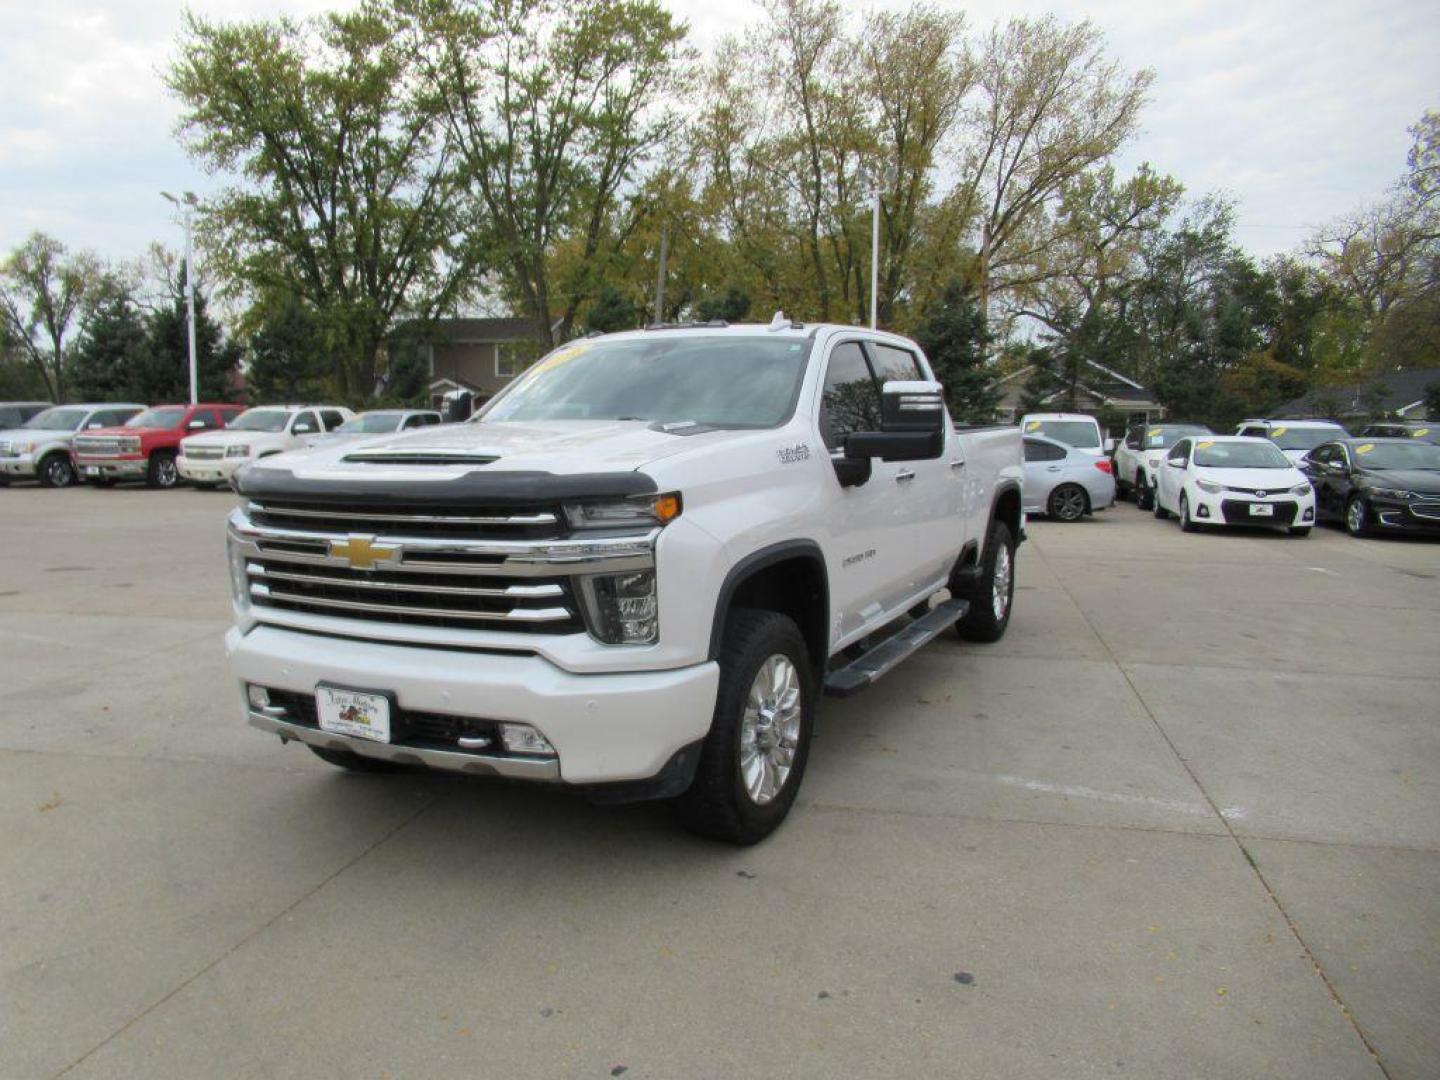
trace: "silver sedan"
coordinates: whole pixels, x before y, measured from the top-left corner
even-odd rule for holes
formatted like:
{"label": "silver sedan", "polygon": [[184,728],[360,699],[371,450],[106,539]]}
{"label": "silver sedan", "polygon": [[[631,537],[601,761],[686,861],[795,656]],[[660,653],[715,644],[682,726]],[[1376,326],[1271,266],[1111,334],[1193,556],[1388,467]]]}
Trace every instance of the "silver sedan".
{"label": "silver sedan", "polygon": [[1070,447],[1055,440],[1035,435],[1025,435],[1024,443],[1023,506],[1028,514],[1045,514],[1058,521],[1073,522],[1086,515],[1113,505],[1117,493],[1111,460]]}

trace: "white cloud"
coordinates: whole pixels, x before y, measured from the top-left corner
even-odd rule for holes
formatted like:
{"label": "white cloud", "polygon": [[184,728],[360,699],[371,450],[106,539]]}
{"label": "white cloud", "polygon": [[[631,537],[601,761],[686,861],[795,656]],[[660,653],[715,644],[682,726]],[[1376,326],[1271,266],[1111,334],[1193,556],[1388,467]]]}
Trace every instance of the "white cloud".
{"label": "white cloud", "polygon": [[[1122,157],[1127,168],[1144,161],[1178,177],[1193,194],[1225,189],[1239,198],[1240,239],[1258,255],[1291,248],[1314,226],[1382,195],[1404,167],[1408,125],[1440,102],[1434,59],[1440,55],[1440,9],[1425,0],[1382,0],[1361,5],[1345,0],[1182,0],[1146,6],[1115,0],[979,0],[964,7],[972,30],[1011,16],[1055,12],[1064,19],[1090,18],[1105,32],[1112,53],[1131,68],[1153,67],[1157,76],[1141,135]],[[134,257],[157,237],[178,244],[178,231],[158,193],[162,189],[211,190],[218,183],[188,161],[172,135],[178,111],[160,80],[181,26],[181,8],[144,0],[52,0],[24,3],[7,0],[0,43],[0,251],[8,250],[36,227],[114,258]],[[671,0],[702,48],[739,29],[759,10],[705,0]],[[320,0],[194,0],[192,7],[208,18],[301,15],[335,6]]]}

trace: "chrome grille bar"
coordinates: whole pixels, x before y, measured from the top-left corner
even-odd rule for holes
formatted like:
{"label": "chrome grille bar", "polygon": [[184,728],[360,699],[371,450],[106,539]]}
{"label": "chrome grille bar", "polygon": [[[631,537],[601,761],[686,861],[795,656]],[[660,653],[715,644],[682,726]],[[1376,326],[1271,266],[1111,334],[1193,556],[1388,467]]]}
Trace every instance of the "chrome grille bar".
{"label": "chrome grille bar", "polygon": [[355,576],[341,577],[280,571],[255,563],[249,563],[246,569],[250,576],[285,582],[331,587],[342,587],[397,592],[440,595],[505,598],[515,600],[563,597],[566,591],[559,584],[511,585],[502,588],[404,583],[376,580]]}
{"label": "chrome grille bar", "polygon": [[371,603],[280,592],[258,583],[251,583],[250,590],[252,599],[263,602],[267,600],[293,604],[304,607],[318,607],[388,616],[402,615],[428,619],[512,623],[546,623],[571,621],[575,616],[568,608],[514,609],[508,612],[482,611],[423,607],[385,603]]}
{"label": "chrome grille bar", "polygon": [[499,516],[463,516],[399,513],[358,512],[339,507],[334,509],[316,508],[295,508],[260,504],[252,502],[247,505],[247,511],[273,515],[279,517],[292,517],[334,520],[394,523],[400,524],[411,523],[457,525],[518,526],[553,525],[559,523],[556,513],[544,512]]}

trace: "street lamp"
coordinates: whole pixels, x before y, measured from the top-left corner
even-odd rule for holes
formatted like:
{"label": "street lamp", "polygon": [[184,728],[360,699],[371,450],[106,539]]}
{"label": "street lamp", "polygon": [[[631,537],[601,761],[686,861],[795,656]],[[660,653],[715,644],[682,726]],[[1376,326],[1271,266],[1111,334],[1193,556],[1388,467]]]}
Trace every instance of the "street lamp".
{"label": "street lamp", "polygon": [[193,211],[198,202],[197,196],[192,192],[185,192],[179,198],[163,190],[160,195],[180,209],[185,232],[185,288],[187,311],[190,404],[198,404],[196,333],[193,274]]}
{"label": "street lamp", "polygon": [[870,329],[877,329],[878,307],[878,283],[881,189],[894,183],[895,171],[893,165],[888,164],[875,169],[861,168],[860,182],[871,186],[872,221],[872,236],[870,298]]}

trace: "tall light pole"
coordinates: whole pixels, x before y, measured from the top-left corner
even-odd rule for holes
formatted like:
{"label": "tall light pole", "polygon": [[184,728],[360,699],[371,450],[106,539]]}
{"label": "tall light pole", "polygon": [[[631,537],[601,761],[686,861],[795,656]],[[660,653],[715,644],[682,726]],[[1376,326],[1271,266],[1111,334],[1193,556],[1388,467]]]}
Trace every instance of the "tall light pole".
{"label": "tall light pole", "polygon": [[185,231],[185,278],[184,283],[187,311],[190,404],[198,404],[196,329],[193,271],[193,211],[198,199],[193,192],[185,192],[181,198],[162,191],[161,195],[180,210]]}
{"label": "tall light pole", "polygon": [[878,300],[878,277],[880,214],[880,193],[878,180],[872,190],[872,241],[870,297],[870,326],[872,330],[877,328]]}

